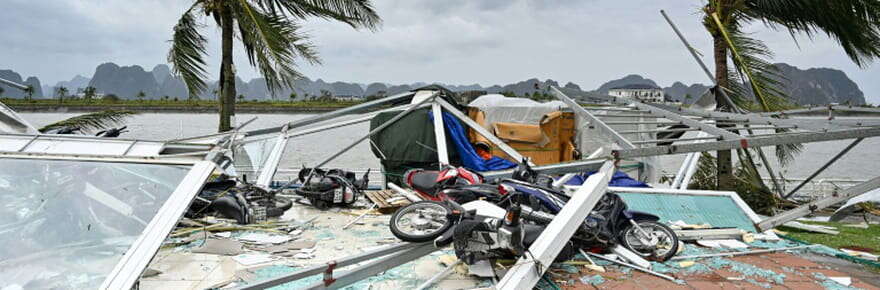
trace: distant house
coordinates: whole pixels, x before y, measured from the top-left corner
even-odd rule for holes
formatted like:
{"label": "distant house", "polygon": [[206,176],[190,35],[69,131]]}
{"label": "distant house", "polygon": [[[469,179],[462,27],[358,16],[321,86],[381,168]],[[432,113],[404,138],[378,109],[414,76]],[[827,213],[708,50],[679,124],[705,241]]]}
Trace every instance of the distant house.
{"label": "distant house", "polygon": [[632,84],[613,88],[609,90],[609,95],[618,97],[631,98],[639,100],[643,102],[657,103],[661,103],[665,101],[665,94],[663,89],[652,85]]}
{"label": "distant house", "polygon": [[341,95],[336,95],[338,96],[333,96],[333,100],[334,99],[338,101],[357,101],[362,100],[363,97],[361,96]]}

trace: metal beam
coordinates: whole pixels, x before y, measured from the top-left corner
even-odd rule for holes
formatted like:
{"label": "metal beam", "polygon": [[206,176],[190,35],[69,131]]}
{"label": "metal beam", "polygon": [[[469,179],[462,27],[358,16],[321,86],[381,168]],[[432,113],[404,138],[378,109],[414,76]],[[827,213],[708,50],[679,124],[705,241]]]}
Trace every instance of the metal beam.
{"label": "metal beam", "polygon": [[677,121],[692,128],[698,128],[702,131],[721,137],[726,140],[736,140],[743,139],[744,137],[724,129],[719,128],[715,126],[703,123],[660,108],[653,105],[634,101],[633,105],[643,110],[647,110],[654,114],[670,120]]}
{"label": "metal beam", "polygon": [[633,144],[604,122],[587,111],[579,104],[564,94],[557,87],[552,87],[553,92],[557,99],[561,101],[571,108],[578,116],[586,120],[601,131],[611,137],[621,148],[628,149],[636,148]]}
{"label": "metal beam", "polygon": [[813,179],[838,160],[846,154],[853,148],[864,140],[864,138],[858,138],[851,143],[840,152],[832,158],[817,170],[808,177],[801,183],[793,189],[787,194],[782,198],[787,199],[790,197]]}
{"label": "metal beam", "polygon": [[[601,167],[607,159],[603,158],[600,159],[584,160],[540,166],[533,167],[532,169],[542,174],[553,175],[571,173],[578,173],[582,172],[595,171],[601,168]],[[504,178],[511,177],[515,169],[509,169],[507,170],[493,171],[480,173],[487,178]]]}
{"label": "metal beam", "polygon": [[384,256],[398,252],[409,250],[422,246],[432,244],[430,243],[425,244],[409,243],[400,243],[354,255],[343,259],[331,261],[327,264],[314,266],[291,273],[261,281],[240,287],[235,289],[242,290],[264,289],[280,285],[325,272],[330,268],[340,268],[356,264],[365,261]]}
{"label": "metal beam", "polygon": [[599,200],[605,193],[608,187],[608,183],[613,175],[615,169],[612,161],[606,161],[598,172],[590,176],[578,190],[573,194],[571,198],[536,240],[528,249],[528,254],[522,257],[509,269],[507,273],[496,286],[496,289],[532,289],[556,258],[559,253]]}
{"label": "metal beam", "polygon": [[272,150],[266,160],[262,165],[260,169],[260,173],[257,180],[256,185],[266,189],[270,189],[270,185],[275,175],[280,162],[289,140],[289,138],[286,133],[287,129],[285,127],[277,138],[278,138]]}
{"label": "metal beam", "polygon": [[525,158],[511,147],[480,125],[453,106],[441,98],[434,100],[450,113],[471,128],[497,146],[506,154],[519,162]]}
{"label": "metal beam", "polygon": [[438,160],[441,167],[449,164],[449,157],[448,153],[447,148],[445,129],[442,112],[442,108],[436,101],[432,105],[432,110],[433,122]]}
{"label": "metal beam", "polygon": [[211,161],[201,161],[193,166],[174,191],[162,206],[137,239],[121,258],[114,268],[103,282],[100,289],[131,289],[134,284],[157,252],[165,239],[183,215],[191,201],[202,188],[216,167],[215,163]]}
{"label": "metal beam", "polygon": [[333,281],[328,281],[326,275],[324,280],[303,288],[305,289],[339,289],[355,283],[368,277],[373,276],[403,264],[408,263],[418,258],[429,254],[438,250],[432,243],[424,243],[414,248],[398,252],[361,266],[351,270],[332,277]]}
{"label": "metal beam", "polygon": [[762,221],[756,225],[759,233],[776,227],[785,223],[810,214],[814,212],[828,207],[832,205],[840,203],[868,192],[880,187],[880,176],[848,188],[830,197],[808,203],[791,210],[778,214]]}
{"label": "metal beam", "polygon": [[[411,97],[416,93],[412,92],[403,93],[371,101],[348,107],[330,112],[317,115],[311,117],[293,121],[285,125],[290,129],[294,129],[324,121],[339,117],[344,115],[351,114],[403,100]],[[249,136],[277,133],[281,131],[284,126],[279,126],[277,127],[254,130],[245,133]]]}
{"label": "metal beam", "polygon": [[27,86],[20,84],[16,82],[11,81],[1,78],[0,79],[0,84],[3,84],[25,91],[29,86]]}
{"label": "metal beam", "polygon": [[880,127],[869,128],[807,133],[781,136],[768,136],[752,137],[740,140],[725,140],[712,142],[674,145],[630,149],[614,150],[613,155],[618,158],[631,158],[664,155],[682,154],[686,153],[738,149],[753,147],[762,147],[789,144],[818,142],[847,139],[863,138],[880,136]]}

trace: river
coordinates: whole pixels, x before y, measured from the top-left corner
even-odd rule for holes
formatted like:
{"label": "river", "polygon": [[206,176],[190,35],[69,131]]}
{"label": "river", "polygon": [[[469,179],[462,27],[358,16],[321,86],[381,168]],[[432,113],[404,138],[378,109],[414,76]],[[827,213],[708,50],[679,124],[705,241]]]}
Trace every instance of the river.
{"label": "river", "polygon": [[[191,114],[181,113],[143,113],[132,117],[126,123],[130,131],[121,137],[154,140],[162,140],[216,133],[217,115],[200,113]],[[283,159],[282,168],[288,168],[313,165],[368,132],[369,123],[363,123],[326,132],[293,139],[289,144]],[[880,171],[880,138],[870,138],[865,140],[817,178],[869,179],[877,176]],[[788,178],[800,178],[808,176],[853,140],[842,140],[826,142],[805,144],[805,149],[790,165],[783,169],[782,174]],[[377,168],[379,163],[370,150],[367,142],[363,142],[328,165],[330,167],[357,168]],[[246,129],[254,129],[278,126],[283,123],[309,116],[308,114],[237,114],[237,120],[242,121],[257,117]],[[23,117],[38,127],[74,116],[80,113],[20,113]],[[675,173],[684,155],[664,156],[661,160],[661,173]],[[768,154],[772,158],[772,150],[768,150]]]}

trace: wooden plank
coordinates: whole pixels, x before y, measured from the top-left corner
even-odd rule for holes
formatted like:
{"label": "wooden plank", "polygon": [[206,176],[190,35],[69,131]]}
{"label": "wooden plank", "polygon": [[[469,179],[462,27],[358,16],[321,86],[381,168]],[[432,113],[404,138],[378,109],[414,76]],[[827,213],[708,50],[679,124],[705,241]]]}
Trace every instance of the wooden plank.
{"label": "wooden plank", "polygon": [[[384,214],[388,214],[392,213],[401,207],[407,205],[411,203],[407,198],[400,194],[392,190],[382,190],[378,191],[368,191],[364,194],[369,199],[375,204],[377,205],[377,210]],[[400,198],[401,201],[397,201],[392,203],[386,201],[393,198]]]}

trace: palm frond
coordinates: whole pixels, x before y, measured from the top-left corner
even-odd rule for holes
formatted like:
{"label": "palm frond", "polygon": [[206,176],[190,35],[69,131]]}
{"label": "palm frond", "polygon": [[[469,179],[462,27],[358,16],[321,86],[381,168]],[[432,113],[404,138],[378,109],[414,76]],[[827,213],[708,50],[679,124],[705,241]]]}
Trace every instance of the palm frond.
{"label": "palm frond", "polygon": [[278,15],[291,15],[298,18],[303,19],[310,16],[336,20],[347,24],[355,28],[359,28],[363,27],[373,30],[377,29],[381,24],[381,20],[372,5],[370,0],[253,0],[260,7],[271,14]]}
{"label": "palm frond", "polygon": [[793,35],[799,33],[812,37],[817,34],[823,33],[838,42],[853,62],[862,67],[880,57],[880,1],[871,0],[749,0],[744,2],[743,19],[754,21],[761,21],[770,28],[787,30]]}
{"label": "palm frond", "polygon": [[181,77],[186,85],[190,96],[195,96],[204,91],[207,87],[206,81],[207,75],[205,59],[207,39],[199,32],[200,25],[193,14],[194,10],[199,4],[197,3],[184,13],[174,27],[173,39],[171,41],[172,45],[167,58],[168,62],[172,64],[172,73],[177,76]]}
{"label": "palm frond", "polygon": [[294,59],[301,58],[313,64],[321,63],[314,48],[308,41],[308,36],[299,32],[300,26],[281,15],[273,14],[261,11],[259,7],[253,6],[245,0],[238,0],[238,5],[234,5],[235,18],[238,20],[239,34],[251,65],[258,67],[265,79],[268,89],[273,93],[283,87],[292,87],[294,81],[302,76],[296,69]]}
{"label": "palm frond", "polygon": [[138,113],[134,111],[120,110],[107,110],[101,112],[91,113],[77,116],[53,123],[45,126],[39,129],[40,132],[46,132],[55,129],[70,127],[79,128],[83,130],[94,130],[105,129],[119,124],[128,118]]}
{"label": "palm frond", "polygon": [[772,58],[773,54],[760,40],[751,38],[741,31],[737,22],[722,23],[716,12],[711,15],[715,27],[721,34],[726,41],[731,54],[736,71],[740,79],[748,82],[751,88],[751,92],[763,111],[773,111],[788,107],[787,96],[782,83],[785,78],[776,67],[769,63],[768,59]]}

